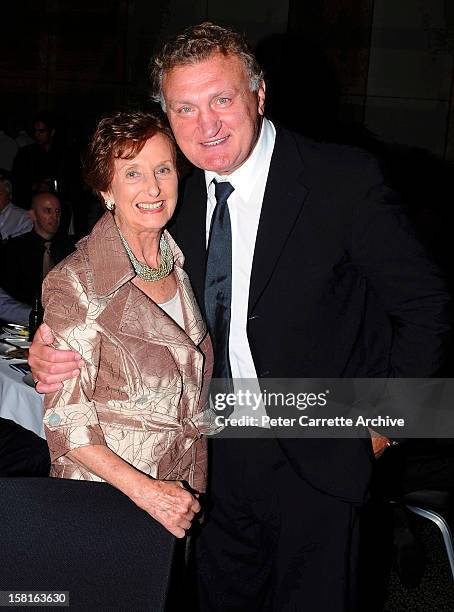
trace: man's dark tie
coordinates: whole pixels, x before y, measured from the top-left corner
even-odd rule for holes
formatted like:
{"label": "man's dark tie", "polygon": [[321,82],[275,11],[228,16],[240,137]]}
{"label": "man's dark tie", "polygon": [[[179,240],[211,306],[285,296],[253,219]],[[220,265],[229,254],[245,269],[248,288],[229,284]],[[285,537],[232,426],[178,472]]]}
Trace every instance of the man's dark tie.
{"label": "man's dark tie", "polygon": [[231,302],[232,286],[232,245],[230,216],[227,201],[234,189],[229,182],[215,182],[215,195],[217,203],[212,216],[208,246],[205,285],[205,308],[207,324],[213,344],[215,360],[213,378],[231,379],[231,372],[229,358],[229,337]]}
{"label": "man's dark tie", "polygon": [[52,258],[51,253],[51,241],[45,241],[44,244],[43,263],[43,267],[42,271],[43,275],[43,280],[48,273],[55,265]]}

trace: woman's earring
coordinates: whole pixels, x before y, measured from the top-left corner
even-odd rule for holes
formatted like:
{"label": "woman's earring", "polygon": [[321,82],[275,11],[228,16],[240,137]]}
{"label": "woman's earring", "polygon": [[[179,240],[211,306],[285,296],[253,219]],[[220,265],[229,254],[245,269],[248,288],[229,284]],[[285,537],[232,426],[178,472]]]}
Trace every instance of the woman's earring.
{"label": "woman's earring", "polygon": [[115,203],[112,200],[108,199],[105,203],[106,207],[109,211],[113,211],[115,207]]}

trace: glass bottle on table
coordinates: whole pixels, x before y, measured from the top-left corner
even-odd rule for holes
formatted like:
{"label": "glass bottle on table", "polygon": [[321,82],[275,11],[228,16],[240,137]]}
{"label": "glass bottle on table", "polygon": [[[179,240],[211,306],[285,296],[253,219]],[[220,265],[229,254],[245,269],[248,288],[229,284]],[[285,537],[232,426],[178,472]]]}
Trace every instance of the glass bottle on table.
{"label": "glass bottle on table", "polygon": [[41,301],[41,295],[39,291],[34,297],[32,309],[29,316],[29,341],[31,342],[33,339],[36,331],[42,322],[43,320],[44,313]]}

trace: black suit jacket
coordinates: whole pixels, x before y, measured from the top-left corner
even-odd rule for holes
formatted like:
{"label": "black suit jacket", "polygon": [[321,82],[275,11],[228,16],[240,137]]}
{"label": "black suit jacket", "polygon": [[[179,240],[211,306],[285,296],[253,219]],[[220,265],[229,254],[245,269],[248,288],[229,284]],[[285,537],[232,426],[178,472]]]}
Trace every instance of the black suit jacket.
{"label": "black suit jacket", "polygon": [[[256,371],[260,378],[425,377],[434,375],[442,363],[449,327],[449,298],[442,275],[416,239],[403,209],[385,184],[376,161],[364,152],[345,146],[316,143],[278,127],[261,213],[251,274],[247,332]],[[370,440],[300,439],[280,439],[282,448],[296,471],[318,489],[347,500],[359,503],[365,495],[373,461]],[[202,308],[206,256],[205,239],[206,191],[203,171],[195,170],[185,183],[181,202],[172,231],[186,258],[186,268]]]}
{"label": "black suit jacket", "polygon": [[[37,294],[41,294],[43,267],[43,257],[45,249],[45,240],[33,230],[11,239],[0,246],[0,285],[12,298],[31,306]],[[60,262],[73,251],[75,247],[73,238],[57,235],[52,239],[50,249],[52,258],[55,264]]]}

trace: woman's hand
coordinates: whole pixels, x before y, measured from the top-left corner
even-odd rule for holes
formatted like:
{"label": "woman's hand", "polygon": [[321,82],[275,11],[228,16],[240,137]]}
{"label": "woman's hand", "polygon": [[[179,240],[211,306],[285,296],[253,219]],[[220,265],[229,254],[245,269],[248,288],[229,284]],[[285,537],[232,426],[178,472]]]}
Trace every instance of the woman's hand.
{"label": "woman's hand", "polygon": [[200,511],[201,507],[195,496],[186,490],[181,481],[172,481],[156,480],[137,470],[104,445],[87,445],[72,450],[67,453],[68,458],[91,471],[123,492],[138,506],[163,525],[170,533],[179,538],[183,538],[190,527],[195,514]]}
{"label": "woman's hand", "polygon": [[178,481],[165,481],[149,479],[144,483],[142,483],[139,491],[135,494],[133,499],[135,503],[159,522],[171,533],[178,538],[183,538],[188,530],[195,515],[199,512],[201,508],[197,499],[183,487],[182,483]]}

